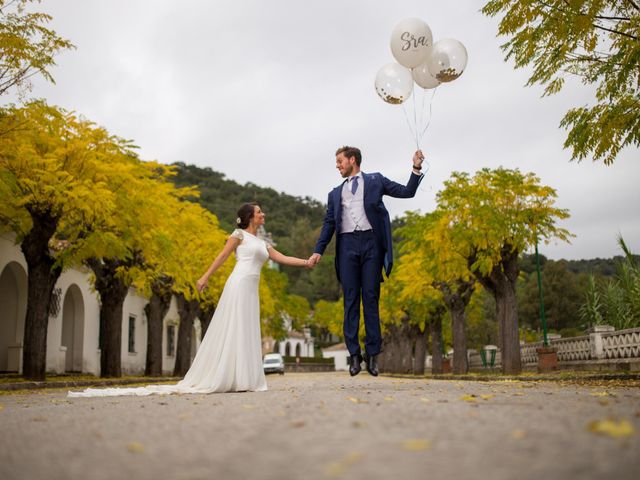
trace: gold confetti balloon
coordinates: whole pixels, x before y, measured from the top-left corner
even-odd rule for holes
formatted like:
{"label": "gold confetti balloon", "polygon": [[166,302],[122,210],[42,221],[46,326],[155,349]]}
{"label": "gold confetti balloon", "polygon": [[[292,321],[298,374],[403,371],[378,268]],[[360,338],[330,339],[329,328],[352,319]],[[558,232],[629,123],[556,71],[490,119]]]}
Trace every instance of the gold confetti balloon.
{"label": "gold confetti balloon", "polygon": [[375,79],[375,86],[377,94],[386,102],[392,104],[401,104],[411,96],[413,89],[413,78],[410,70],[397,63],[389,63],[381,68],[378,72]]}
{"label": "gold confetti balloon", "polygon": [[450,82],[460,77],[466,68],[468,57],[467,51],[464,45],[456,39],[443,39],[436,42],[431,49],[427,62],[428,69],[432,77],[441,82]]}

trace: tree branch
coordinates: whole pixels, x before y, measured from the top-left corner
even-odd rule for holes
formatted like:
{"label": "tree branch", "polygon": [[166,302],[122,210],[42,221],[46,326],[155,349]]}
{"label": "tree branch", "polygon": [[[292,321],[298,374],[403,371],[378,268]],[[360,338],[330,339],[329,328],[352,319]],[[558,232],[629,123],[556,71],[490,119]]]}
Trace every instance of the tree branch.
{"label": "tree branch", "polygon": [[593,24],[594,27],[598,29],[604,30],[609,32],[621,35],[635,40],[639,40],[639,38],[633,35],[623,32],[621,32],[617,30],[611,29],[595,24]]}
{"label": "tree branch", "polygon": [[633,8],[640,12],[640,6],[633,0],[627,0],[627,2],[631,4]]}

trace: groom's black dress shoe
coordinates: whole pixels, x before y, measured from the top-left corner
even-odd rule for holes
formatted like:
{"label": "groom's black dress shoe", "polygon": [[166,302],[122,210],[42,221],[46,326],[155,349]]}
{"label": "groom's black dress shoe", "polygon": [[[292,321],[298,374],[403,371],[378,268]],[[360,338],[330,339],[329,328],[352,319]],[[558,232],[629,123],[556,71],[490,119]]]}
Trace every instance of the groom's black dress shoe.
{"label": "groom's black dress shoe", "polygon": [[351,376],[354,376],[358,374],[361,370],[361,363],[363,359],[361,355],[359,354],[354,354],[356,355],[351,355],[349,358],[349,372]]}
{"label": "groom's black dress shoe", "polygon": [[377,359],[377,355],[369,356],[369,355],[365,353],[364,359],[365,363],[365,366],[368,373],[373,376],[378,376],[379,372],[378,370]]}

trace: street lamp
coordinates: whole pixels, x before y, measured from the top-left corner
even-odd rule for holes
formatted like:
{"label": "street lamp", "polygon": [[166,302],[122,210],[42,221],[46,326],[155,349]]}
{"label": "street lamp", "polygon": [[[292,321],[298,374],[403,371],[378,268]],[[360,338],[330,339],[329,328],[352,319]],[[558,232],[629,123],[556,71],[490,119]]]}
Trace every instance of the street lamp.
{"label": "street lamp", "polygon": [[547,331],[546,318],[544,308],[544,302],[540,266],[538,247],[538,239],[537,232],[534,226],[535,240],[535,250],[537,278],[539,294],[540,314],[543,330],[543,346],[537,349],[536,350],[538,357],[538,372],[546,372],[553,371],[558,369],[557,349],[549,346]]}
{"label": "street lamp", "polygon": [[544,303],[543,290],[541,279],[540,260],[539,262],[538,241],[537,236],[536,234],[535,247],[536,266],[537,274],[537,279],[539,294],[539,306],[540,316],[542,324],[543,330],[543,346],[548,347],[547,327],[546,323],[546,319],[544,307]]}

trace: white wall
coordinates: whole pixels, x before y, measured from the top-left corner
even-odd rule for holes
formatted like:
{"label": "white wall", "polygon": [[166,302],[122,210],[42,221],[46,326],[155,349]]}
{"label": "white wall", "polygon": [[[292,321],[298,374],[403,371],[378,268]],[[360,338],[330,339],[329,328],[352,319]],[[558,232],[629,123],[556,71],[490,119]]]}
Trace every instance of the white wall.
{"label": "white wall", "polygon": [[323,351],[323,358],[334,358],[334,362],[336,371],[348,370],[348,365],[347,358],[349,357],[349,353],[347,349],[343,350]]}
{"label": "white wall", "polygon": [[[71,362],[74,367],[81,367],[82,372],[100,375],[99,326],[99,296],[91,286],[89,269],[82,266],[65,270],[53,289],[59,289],[59,309],[56,315],[48,320],[46,370],[55,373],[64,373],[68,364],[67,356],[71,354],[71,349],[76,348],[75,360]],[[4,332],[12,338],[0,340],[0,369],[22,372],[22,350],[26,309],[27,265],[19,246],[14,244],[14,234],[1,234],[0,239],[0,277],[5,287],[0,293],[0,336]],[[144,309],[147,299],[137,294],[136,290],[131,288],[123,304],[121,359],[123,374],[144,374],[146,360],[147,321]],[[177,341],[179,318],[176,301],[173,296],[168,312],[163,321],[163,372],[172,374],[175,363],[175,345]],[[129,316],[135,316],[135,352],[129,352]],[[167,352],[167,329],[169,325],[175,325],[174,352]],[[200,322],[196,321],[194,332],[196,337],[195,348],[200,346]]]}

